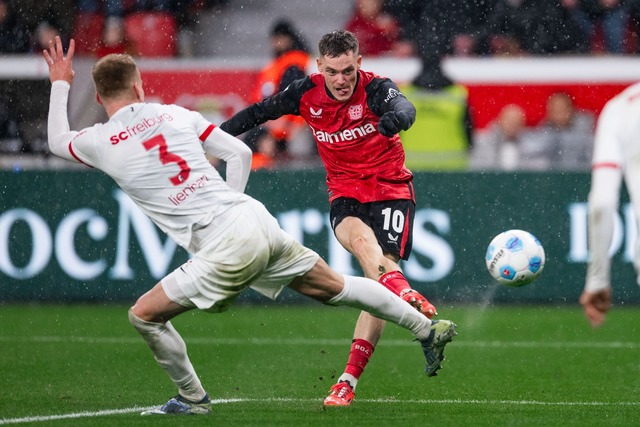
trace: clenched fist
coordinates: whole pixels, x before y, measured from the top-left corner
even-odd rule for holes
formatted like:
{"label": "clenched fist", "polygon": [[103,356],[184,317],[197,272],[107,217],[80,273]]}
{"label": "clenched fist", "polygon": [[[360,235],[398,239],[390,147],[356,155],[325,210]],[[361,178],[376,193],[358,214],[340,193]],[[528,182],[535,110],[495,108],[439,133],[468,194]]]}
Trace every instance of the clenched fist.
{"label": "clenched fist", "polygon": [[406,130],[413,124],[413,118],[408,114],[401,112],[390,111],[383,114],[380,118],[378,125],[378,129],[381,134],[387,137],[391,137],[401,131]]}

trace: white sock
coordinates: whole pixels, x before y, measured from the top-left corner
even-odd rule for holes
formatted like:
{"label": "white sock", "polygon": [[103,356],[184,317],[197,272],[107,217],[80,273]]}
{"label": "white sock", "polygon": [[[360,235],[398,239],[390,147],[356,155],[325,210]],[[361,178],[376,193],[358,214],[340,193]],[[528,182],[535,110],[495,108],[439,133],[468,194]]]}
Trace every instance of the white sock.
{"label": "white sock", "polygon": [[430,332],[431,320],[383,286],[377,282],[367,278],[344,275],[344,288],[342,292],[327,302],[331,305],[344,305],[364,310],[377,317],[394,323],[409,330],[420,340],[426,339]]}
{"label": "white sock", "polygon": [[179,390],[180,395],[191,401],[197,402],[203,399],[206,393],[188,357],[186,350],[186,344],[170,322],[161,323],[148,322],[140,319],[129,309],[129,321],[140,334],[150,348],[157,363],[162,367]]}
{"label": "white sock", "polygon": [[354,392],[356,388],[358,381],[359,380],[352,375],[347,373],[343,373],[338,379],[338,383],[341,382],[348,382]]}

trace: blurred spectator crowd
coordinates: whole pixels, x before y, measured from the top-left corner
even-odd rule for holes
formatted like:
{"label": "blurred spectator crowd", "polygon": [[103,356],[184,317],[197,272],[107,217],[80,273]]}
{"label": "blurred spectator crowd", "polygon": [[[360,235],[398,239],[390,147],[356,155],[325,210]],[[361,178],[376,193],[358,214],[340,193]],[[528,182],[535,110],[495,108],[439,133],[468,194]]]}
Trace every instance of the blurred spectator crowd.
{"label": "blurred spectator crowd", "polygon": [[[444,76],[438,66],[445,56],[502,56],[640,54],[638,35],[640,27],[640,0],[352,0],[351,16],[345,17],[344,28],[354,32],[360,40],[361,55],[374,57],[421,58],[423,65],[422,73],[412,84],[424,91],[443,91],[456,85]],[[77,41],[77,54],[98,57],[113,53],[129,53],[136,56],[157,57],[187,57],[193,55],[192,45],[199,13],[223,9],[235,0],[0,0],[0,55],[11,54],[39,53],[55,35],[60,35],[65,43],[72,37]],[[515,105],[507,106],[492,126],[477,137],[470,137],[468,115],[460,114],[461,137],[469,155],[469,166],[475,168],[518,169],[525,164],[536,169],[555,168],[588,169],[591,142],[579,143],[580,138],[592,136],[594,119],[572,109],[572,101],[567,94],[556,94],[546,107],[548,115],[535,132],[524,128],[522,113]],[[46,103],[37,104],[23,96],[24,86],[17,87],[15,82],[3,81],[0,90],[0,153],[47,153],[46,134]],[[43,93],[47,82],[32,81],[26,93]],[[564,122],[554,121],[552,110],[570,109]],[[464,99],[462,92],[448,91],[458,99]],[[568,150],[583,150],[578,156]],[[420,102],[432,102],[422,97]]]}
{"label": "blurred spectator crowd", "polygon": [[470,170],[503,170],[508,171],[525,170],[534,171],[555,170],[566,171],[589,170],[594,141],[595,120],[593,114],[576,108],[570,96],[563,92],[556,92],[549,97],[545,106],[545,116],[537,126],[527,128],[524,108],[515,104],[510,104],[503,107],[499,115],[488,128],[478,132],[470,152]]}
{"label": "blurred spectator crowd", "polygon": [[583,54],[595,53],[632,54],[640,52],[637,37],[640,20],[640,0],[355,0],[356,8],[347,28],[356,33],[364,43],[364,53],[378,54],[434,56],[509,55]]}
{"label": "blurred spectator crowd", "polygon": [[[358,35],[364,55],[390,55],[399,56],[422,55],[535,55],[561,53],[597,53],[634,54],[640,51],[637,34],[640,21],[640,0],[353,0],[352,14],[343,26]],[[162,28],[161,32],[173,32],[173,40],[177,39],[181,31],[194,25],[200,12],[223,7],[235,0],[58,0],[54,2],[35,0],[0,0],[0,53],[23,53],[39,51],[50,34],[57,33],[65,39],[80,35],[80,53],[97,54],[102,45],[111,43],[102,36],[121,25],[124,39],[137,39],[136,28],[146,29],[147,40],[157,26]],[[179,46],[163,46],[167,50],[150,52],[151,56],[184,55]],[[127,40],[133,53],[138,49],[143,57],[145,47],[136,45],[136,40]]]}
{"label": "blurred spectator crowd", "polygon": [[[13,54],[40,54],[55,36],[60,36],[65,46],[72,37],[76,42],[76,55],[101,57],[111,53],[127,53],[138,56],[161,57],[171,57],[188,54],[189,42],[188,35],[195,22],[197,13],[226,5],[228,0],[60,0],[52,1],[30,0],[0,0],[0,55]],[[48,108],[46,97],[39,96],[33,97],[24,94],[43,94],[48,92],[48,80],[2,80],[0,84],[0,154],[49,154],[46,136],[46,120]],[[186,43],[179,45],[187,37]]]}
{"label": "blurred spectator crowd", "polygon": [[180,52],[177,43],[181,32],[193,26],[199,12],[217,7],[223,7],[229,0],[57,0],[53,2],[37,0],[0,0],[0,53],[19,53],[40,52],[54,35],[60,35],[65,43],[72,37],[77,41],[77,53],[81,55],[102,55],[115,52],[125,52],[142,56],[177,56]]}

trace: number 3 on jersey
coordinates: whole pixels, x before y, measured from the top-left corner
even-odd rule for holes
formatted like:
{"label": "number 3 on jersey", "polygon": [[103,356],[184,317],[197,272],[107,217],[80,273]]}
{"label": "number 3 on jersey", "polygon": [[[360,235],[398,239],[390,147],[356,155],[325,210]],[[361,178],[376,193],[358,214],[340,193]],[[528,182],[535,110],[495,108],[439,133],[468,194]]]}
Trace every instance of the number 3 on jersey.
{"label": "number 3 on jersey", "polygon": [[158,135],[144,142],[143,145],[147,151],[149,151],[158,146],[158,153],[160,161],[164,165],[171,163],[175,163],[180,167],[180,172],[176,175],[170,178],[169,179],[174,186],[180,185],[188,179],[190,172],[190,168],[185,160],[177,154],[169,152],[167,147],[167,143],[163,135]]}

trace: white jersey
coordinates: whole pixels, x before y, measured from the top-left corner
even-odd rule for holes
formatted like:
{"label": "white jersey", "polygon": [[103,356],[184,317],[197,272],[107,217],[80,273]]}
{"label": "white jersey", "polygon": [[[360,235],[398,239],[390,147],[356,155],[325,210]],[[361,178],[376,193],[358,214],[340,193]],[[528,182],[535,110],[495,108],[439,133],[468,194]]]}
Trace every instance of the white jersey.
{"label": "white jersey", "polygon": [[[592,159],[592,173],[591,186],[588,200],[589,208],[589,219],[588,228],[590,257],[586,275],[585,290],[591,292],[597,292],[611,286],[611,256],[609,251],[614,231],[614,219],[620,203],[620,193],[622,180],[624,179],[636,216],[636,220],[640,220],[640,139],[640,83],[631,86],[607,102],[598,119],[595,137],[594,153]],[[640,285],[640,249],[636,249],[633,262],[638,274],[638,281]]]}
{"label": "white jersey", "polygon": [[[144,103],[135,103],[122,108],[112,115],[109,121],[77,132],[67,132],[61,145],[68,144],[68,152],[76,160],[101,170],[108,174],[159,227],[180,245],[192,253],[199,249],[198,240],[193,238],[193,232],[210,224],[215,220],[215,225],[223,227],[227,220],[224,215],[228,208],[247,201],[247,196],[242,193],[246,180],[236,185],[242,188],[232,189],[206,158],[203,146],[211,135],[218,133],[219,140],[229,136],[209,122],[200,114],[178,106]],[[56,94],[54,86],[52,90],[52,103]]]}
{"label": "white jersey", "polygon": [[613,98],[606,104],[599,117],[596,132],[596,144],[594,148],[592,163],[594,168],[605,167],[615,167],[623,169],[630,158],[638,148],[637,137],[640,127],[640,82],[629,87]]}
{"label": "white jersey", "polygon": [[[84,163],[107,173],[157,225],[175,241],[193,254],[192,258],[160,281],[164,291],[171,300],[183,306],[215,311],[225,310],[241,292],[249,286],[274,300],[287,285],[313,268],[320,256],[303,246],[280,228],[277,221],[262,204],[243,193],[250,172],[251,150],[241,141],[211,124],[199,114],[174,105],[138,103],[129,104],[112,114],[108,122],[76,132],[70,130],[66,110],[70,84],[56,80],[52,85],[48,125],[49,146],[54,155]],[[226,182],[209,162],[204,153],[223,159],[227,165]]]}

